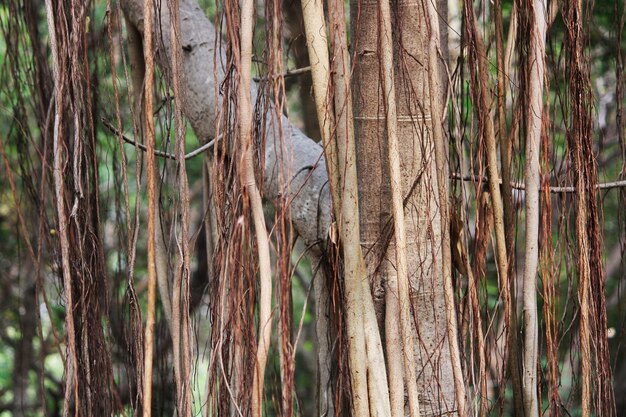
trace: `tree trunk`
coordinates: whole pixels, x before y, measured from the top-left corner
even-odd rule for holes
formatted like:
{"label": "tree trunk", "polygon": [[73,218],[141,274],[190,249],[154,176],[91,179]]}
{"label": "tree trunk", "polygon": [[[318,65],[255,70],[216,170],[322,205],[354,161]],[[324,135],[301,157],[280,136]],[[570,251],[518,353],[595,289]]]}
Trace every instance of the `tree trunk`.
{"label": "tree trunk", "polygon": [[[456,412],[455,395],[446,330],[445,307],[441,269],[441,225],[438,210],[437,185],[432,143],[429,132],[430,120],[428,88],[425,69],[419,62],[427,62],[424,18],[420,5],[402,5],[393,15],[395,27],[401,27],[403,36],[394,40],[398,134],[408,247],[408,266],[413,313],[416,317],[418,344],[415,354],[417,368],[420,405],[423,415],[439,415]],[[384,113],[378,88],[370,87],[379,85],[377,51],[377,4],[361,6],[362,25],[357,25],[356,38],[359,49],[355,58],[356,71],[353,84],[360,192],[362,237],[370,280],[381,314],[385,279],[394,269],[389,259],[395,259],[393,246],[388,245],[392,236],[390,200],[386,146],[380,146],[379,138],[384,138]],[[265,153],[264,196],[271,200],[286,192],[291,203],[292,221],[296,230],[309,246],[326,240],[330,225],[330,197],[322,148],[283,118],[283,125],[288,133],[282,142],[274,139],[274,129],[268,126]],[[224,79],[225,59],[214,28],[194,0],[182,0],[180,4],[183,86],[183,111],[197,135],[203,141],[215,137],[215,115],[222,100],[217,87]],[[169,13],[166,6],[161,8],[160,17],[162,45],[156,58],[169,83],[171,74],[168,69],[170,60]],[[123,6],[129,21],[141,31],[143,24],[142,0],[125,0]],[[285,190],[278,179],[291,178],[289,189]],[[271,127],[273,110],[269,109],[266,114]],[[388,247],[384,258],[379,255],[381,250]],[[252,85],[252,97],[256,96],[256,88]],[[277,143],[282,143],[282,149],[277,149]]]}
{"label": "tree trunk", "polygon": [[[426,68],[428,43],[423,7],[414,3],[401,3],[392,12],[394,35],[394,61],[398,135],[402,182],[401,187],[404,192],[405,219],[411,300],[419,343],[415,353],[417,367],[420,407],[423,415],[439,415],[456,412],[454,384],[446,331],[446,321],[441,264],[441,224],[433,148],[430,132],[430,106]],[[385,126],[385,114],[381,86],[378,50],[378,18],[377,3],[353,2],[351,8],[354,39],[354,78],[353,89],[360,199],[363,203],[361,209],[361,234],[371,286],[374,294],[379,322],[382,329],[384,313],[385,284],[396,271],[391,210],[391,195]]]}

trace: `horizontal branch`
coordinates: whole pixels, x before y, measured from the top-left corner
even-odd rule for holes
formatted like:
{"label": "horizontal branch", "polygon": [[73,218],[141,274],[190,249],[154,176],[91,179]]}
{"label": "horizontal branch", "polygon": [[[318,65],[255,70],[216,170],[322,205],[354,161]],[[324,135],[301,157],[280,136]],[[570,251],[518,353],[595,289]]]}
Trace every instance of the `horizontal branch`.
{"label": "horizontal branch", "polygon": [[[116,136],[120,137],[128,144],[133,145],[146,152],[147,148],[142,144],[130,138],[116,128],[108,121],[103,117],[101,121],[105,127],[111,131]],[[456,180],[460,180],[468,182],[487,182],[488,178],[475,175],[462,175],[456,172],[450,173],[450,179]],[[212,148],[216,142],[221,136],[212,140],[185,155],[185,160],[190,159]],[[595,189],[603,190],[607,190],[626,187],[626,180],[619,180],[605,183],[598,183]],[[550,186],[549,190],[551,194],[568,193],[576,193],[575,186]],[[161,150],[155,150],[154,153],[157,156],[175,160],[175,155]],[[525,190],[525,184],[518,182],[511,182],[510,184],[513,189],[521,190]],[[310,67],[305,67],[297,70],[310,70]],[[500,185],[503,180],[499,180]],[[542,185],[541,189],[545,188]]]}
{"label": "horizontal branch", "polygon": [[310,66],[306,66],[306,67],[299,68],[291,70],[289,70],[286,72],[282,74],[272,75],[268,75],[261,77],[255,77],[252,79],[256,82],[265,81],[270,79],[275,78],[281,77],[286,78],[299,75],[310,72],[311,68]]}
{"label": "horizontal branch", "polygon": [[[109,122],[106,119],[102,118],[101,121],[105,127],[106,127],[115,135],[122,138],[126,142],[137,147],[146,153],[147,150],[146,146],[135,141],[128,137],[117,129]],[[220,136],[210,141],[198,148],[186,154],[184,158],[187,160],[192,158],[212,148],[212,147],[220,137]],[[176,155],[155,149],[154,154],[158,156],[174,160],[176,159]]]}
{"label": "horizontal branch", "polygon": [[[462,175],[456,172],[450,174],[450,178],[454,180],[460,180],[470,182],[486,182],[489,180],[485,177],[481,177],[476,175]],[[596,189],[603,190],[610,190],[610,189],[626,187],[626,180],[615,181],[603,183],[599,183],[596,185]],[[575,193],[576,191],[575,186],[549,186],[549,191],[554,194],[565,193]],[[525,186],[523,183],[511,182],[510,184],[512,188],[519,190],[525,190]],[[541,185],[541,189],[545,188]],[[501,185],[502,180],[499,180]]]}

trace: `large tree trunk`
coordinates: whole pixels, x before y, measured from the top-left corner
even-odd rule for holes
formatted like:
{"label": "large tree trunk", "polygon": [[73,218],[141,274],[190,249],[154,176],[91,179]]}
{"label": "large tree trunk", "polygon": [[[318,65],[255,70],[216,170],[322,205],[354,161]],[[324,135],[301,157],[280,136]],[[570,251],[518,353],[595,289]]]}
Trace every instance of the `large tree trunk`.
{"label": "large tree trunk", "polygon": [[[439,415],[456,412],[454,383],[446,332],[446,308],[444,300],[441,249],[441,224],[432,138],[430,132],[430,106],[426,68],[428,43],[422,5],[415,3],[400,3],[392,13],[394,32],[394,62],[398,133],[401,160],[402,188],[404,194],[408,265],[412,305],[416,319],[418,341],[415,356],[417,367],[420,407],[423,415]],[[361,207],[361,233],[369,276],[375,298],[379,322],[383,328],[385,284],[391,275],[396,273],[391,210],[391,198],[385,124],[385,115],[380,79],[380,59],[378,55],[378,5],[374,2],[352,3],[352,31],[357,49],[354,53],[355,66],[353,92],[357,146],[360,199],[363,203]]]}
{"label": "large tree trunk", "polygon": [[[429,133],[428,88],[425,71],[419,62],[427,62],[424,21],[421,7],[403,4],[395,24],[402,26],[403,37],[395,40],[398,123],[402,171],[402,187],[405,192],[406,219],[412,304],[416,318],[418,343],[415,358],[417,364],[420,405],[424,415],[439,415],[456,412],[454,387],[446,331],[445,307],[441,269],[441,227],[438,209],[437,186],[432,144]],[[386,203],[390,201],[386,147],[381,145],[378,139],[384,137],[384,114],[378,88],[378,77],[376,4],[362,6],[362,25],[357,32],[359,49],[355,61],[357,66],[354,98],[357,130],[356,134],[360,157],[359,168],[362,207],[361,224],[364,231],[362,237],[369,262],[368,271],[380,300],[385,295],[381,290],[386,276],[393,271],[394,247],[388,249],[381,265],[376,250],[386,247],[392,236],[390,209]],[[284,119],[282,123],[288,133],[282,142],[276,137],[277,131],[271,128],[273,113],[271,109],[266,113],[269,123],[265,152],[264,196],[271,200],[286,192],[290,201],[293,226],[309,246],[325,241],[329,232],[331,204],[325,165],[321,147]],[[218,89],[225,76],[226,60],[215,30],[195,0],[182,0],[180,4],[183,86],[183,111],[197,135],[204,141],[215,137],[215,118],[222,100]],[[170,61],[169,12],[164,4],[158,14],[162,20],[155,26],[163,43],[158,49],[157,62],[170,82]],[[142,32],[143,26],[143,5],[141,0],[124,0],[123,7],[129,21]],[[286,190],[280,177],[292,178]],[[399,42],[403,45],[401,55],[397,47]],[[254,85],[251,94],[256,97]]]}

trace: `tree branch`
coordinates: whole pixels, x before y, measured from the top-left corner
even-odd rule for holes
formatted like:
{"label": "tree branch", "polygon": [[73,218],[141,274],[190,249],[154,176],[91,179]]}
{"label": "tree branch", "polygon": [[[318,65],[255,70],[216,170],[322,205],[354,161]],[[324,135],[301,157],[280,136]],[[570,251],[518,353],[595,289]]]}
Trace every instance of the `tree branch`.
{"label": "tree branch", "polygon": [[[478,182],[482,183],[488,181],[488,178],[475,175],[462,175],[456,172],[450,174],[450,179],[468,182]],[[626,180],[620,180],[611,182],[599,183],[596,185],[596,189],[601,190],[607,190],[626,187]],[[568,193],[576,193],[576,187],[572,186],[549,186],[549,192],[553,194]],[[510,182],[511,188],[525,191],[526,187],[523,183],[514,182]],[[501,178],[498,182],[502,184]],[[543,184],[540,189],[544,188]]]}
{"label": "tree branch", "polygon": [[[330,224],[330,211],[331,205],[329,191],[326,185],[328,180],[321,146],[305,135],[282,115],[283,136],[281,138],[275,110],[269,106],[262,115],[266,120],[265,163],[263,196],[271,201],[285,194],[291,206],[292,220],[295,229],[308,245],[315,245],[326,240]],[[181,0],[180,5],[181,26],[180,43],[183,55],[182,110],[197,136],[205,138],[216,137],[216,117],[224,100],[219,87],[224,80],[227,67],[224,50],[215,29],[195,0]],[[154,14],[160,18],[155,27],[160,44],[157,52],[156,61],[162,69],[167,82],[171,84],[171,40],[169,26],[170,13],[164,1],[159,13]],[[142,0],[123,0],[122,6],[129,21],[141,31],[144,25],[143,4]],[[252,103],[256,103],[257,87],[253,84],[251,90]],[[292,178],[287,187],[284,178]]]}
{"label": "tree branch", "polygon": [[[119,137],[126,142],[137,147],[146,153],[147,149],[146,146],[137,142],[130,138],[121,132],[110,123],[105,118],[101,118],[101,121],[105,127],[106,127],[115,135]],[[184,159],[187,160],[199,155],[212,148],[215,143],[222,137],[218,135],[218,137],[208,142],[196,149],[184,155]],[[175,155],[164,151],[154,150],[154,155],[174,160],[177,159]]]}

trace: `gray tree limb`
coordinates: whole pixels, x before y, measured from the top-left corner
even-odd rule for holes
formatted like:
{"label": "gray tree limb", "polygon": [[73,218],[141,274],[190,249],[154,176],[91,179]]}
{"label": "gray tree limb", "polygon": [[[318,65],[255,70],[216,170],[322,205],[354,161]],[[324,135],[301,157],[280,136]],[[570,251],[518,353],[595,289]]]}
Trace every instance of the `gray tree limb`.
{"label": "gray tree limb", "polygon": [[[265,113],[268,123],[267,136],[265,147],[264,198],[275,200],[285,194],[291,205],[291,219],[295,229],[308,246],[324,241],[328,235],[331,205],[325,164],[321,147],[288,121],[287,117],[281,116],[283,134],[281,138],[274,109],[270,108]],[[195,0],[180,0],[181,33],[180,42],[183,51],[182,72],[183,112],[198,137],[205,142],[216,137],[216,118],[224,98],[218,90],[225,78],[226,58],[215,29]],[[167,2],[161,2],[154,27],[157,32],[157,62],[170,83],[172,78],[169,68],[171,60],[171,44],[169,26],[169,14]],[[123,0],[122,6],[128,20],[143,33],[143,2],[139,0]],[[256,102],[257,88],[252,86],[252,101]]]}

